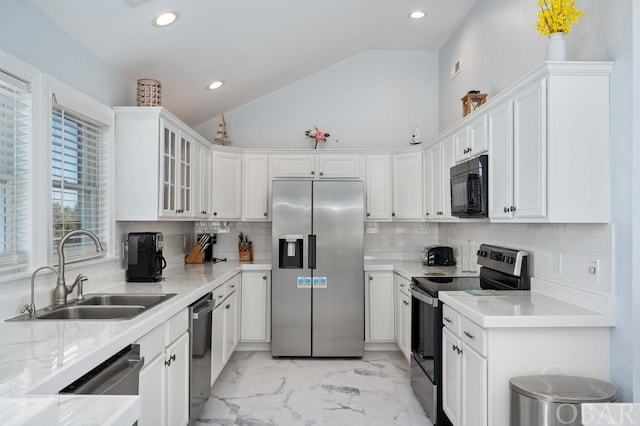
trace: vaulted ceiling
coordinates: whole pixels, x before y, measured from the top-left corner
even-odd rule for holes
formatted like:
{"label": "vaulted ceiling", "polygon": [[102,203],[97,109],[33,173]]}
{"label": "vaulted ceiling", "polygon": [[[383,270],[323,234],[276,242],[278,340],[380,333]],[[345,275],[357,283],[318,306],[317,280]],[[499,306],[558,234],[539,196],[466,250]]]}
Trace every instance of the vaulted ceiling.
{"label": "vaulted ceiling", "polygon": [[[407,50],[439,50],[478,0],[179,0],[26,0],[99,58],[133,81],[142,78],[152,78],[162,82],[162,104],[192,126],[199,124],[361,52],[370,49]],[[153,18],[166,11],[175,11],[179,15],[176,22],[166,28],[152,25]],[[408,14],[417,9],[426,11],[427,17],[417,20],[409,19]],[[206,90],[213,80],[224,80],[224,85],[216,90]]]}

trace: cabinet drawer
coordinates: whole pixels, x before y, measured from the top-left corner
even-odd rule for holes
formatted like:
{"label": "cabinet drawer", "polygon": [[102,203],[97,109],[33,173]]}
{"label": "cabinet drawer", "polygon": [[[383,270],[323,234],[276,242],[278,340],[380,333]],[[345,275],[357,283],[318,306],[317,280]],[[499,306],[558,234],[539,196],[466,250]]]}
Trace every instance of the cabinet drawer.
{"label": "cabinet drawer", "polygon": [[486,331],[482,327],[466,318],[467,317],[462,317],[461,324],[461,329],[462,333],[460,336],[463,342],[471,347],[483,356],[487,357],[487,340]]}
{"label": "cabinet drawer", "polygon": [[211,292],[213,300],[215,300],[215,306],[218,306],[224,299],[225,294],[227,290],[227,287],[223,284],[222,284],[217,287]]}
{"label": "cabinet drawer", "polygon": [[137,340],[136,343],[140,344],[140,356],[145,359],[145,366],[155,358],[164,352],[165,344],[165,324],[163,323]]}
{"label": "cabinet drawer", "polygon": [[239,279],[240,275],[238,274],[233,277],[225,282],[225,296],[227,296],[238,289],[240,280]]}
{"label": "cabinet drawer", "polygon": [[442,322],[443,322],[443,326],[450,330],[455,336],[460,337],[460,314],[451,308],[447,305],[443,305],[443,314],[442,312],[443,317]]}
{"label": "cabinet drawer", "polygon": [[188,330],[189,324],[188,309],[184,309],[166,322],[166,346],[172,343],[179,337]]}

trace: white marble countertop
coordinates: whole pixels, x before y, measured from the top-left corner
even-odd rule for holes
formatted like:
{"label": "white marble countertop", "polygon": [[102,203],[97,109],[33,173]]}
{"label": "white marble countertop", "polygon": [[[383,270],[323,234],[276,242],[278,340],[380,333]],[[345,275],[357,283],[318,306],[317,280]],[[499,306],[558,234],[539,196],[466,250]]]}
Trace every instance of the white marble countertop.
{"label": "white marble countertop", "polygon": [[[615,325],[611,316],[591,310],[533,291],[508,291],[498,292],[499,295],[474,295],[464,291],[445,291],[439,293],[439,299],[444,303],[484,328],[549,327],[606,327]],[[486,293],[481,290],[479,294]]]}
{"label": "white marble countertop", "polygon": [[423,266],[420,260],[412,261],[375,260],[365,260],[365,271],[393,271],[408,279],[418,276],[428,276],[432,274],[440,276],[445,275],[448,277],[475,277],[479,276],[479,271],[463,271],[459,265],[453,266]]}
{"label": "white marble countertop", "polygon": [[122,283],[103,289],[102,292],[143,293],[178,293],[175,297],[130,320],[114,321],[44,321],[0,322],[0,333],[3,337],[0,354],[0,396],[11,396],[33,394],[45,395],[56,394],[61,389],[106,359],[188,306],[199,298],[242,270],[271,270],[271,264],[225,262],[216,264],[180,265],[164,271],[165,280],[157,283]]}

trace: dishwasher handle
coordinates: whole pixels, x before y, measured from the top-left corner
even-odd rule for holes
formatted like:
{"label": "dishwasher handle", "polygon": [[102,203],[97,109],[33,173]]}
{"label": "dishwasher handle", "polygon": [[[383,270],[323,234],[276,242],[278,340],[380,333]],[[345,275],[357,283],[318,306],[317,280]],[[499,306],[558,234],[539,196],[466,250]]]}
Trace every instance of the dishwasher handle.
{"label": "dishwasher handle", "polygon": [[140,345],[134,344],[118,353],[61,391],[61,394],[109,395],[138,395],[139,383],[139,374],[144,364],[144,357],[140,357]]}
{"label": "dishwasher handle", "polygon": [[207,314],[213,310],[215,306],[215,301],[213,300],[207,300],[208,303],[203,307],[197,311],[194,310],[192,314],[192,319],[194,320],[198,320],[200,315],[204,315]]}

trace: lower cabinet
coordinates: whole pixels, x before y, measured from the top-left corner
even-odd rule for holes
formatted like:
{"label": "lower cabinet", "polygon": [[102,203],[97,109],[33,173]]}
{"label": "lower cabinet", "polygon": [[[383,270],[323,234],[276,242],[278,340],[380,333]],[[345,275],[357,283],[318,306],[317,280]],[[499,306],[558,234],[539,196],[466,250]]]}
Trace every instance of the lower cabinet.
{"label": "lower cabinet", "polygon": [[390,271],[378,271],[374,272],[367,272],[365,278],[365,341],[370,342],[395,342],[395,330],[394,281],[394,273]]}
{"label": "lower cabinet", "polygon": [[398,274],[395,274],[395,329],[396,343],[408,362],[410,360],[411,350],[411,309],[410,280]]}
{"label": "lower cabinet", "polygon": [[240,338],[240,342],[253,342],[265,343],[270,342],[270,328],[271,288],[270,271],[246,271],[242,273],[242,277],[241,314],[241,319],[240,323],[241,327]]}
{"label": "lower cabinet", "polygon": [[445,326],[443,330],[443,381],[445,385],[443,395],[443,408],[453,425],[468,425],[487,426],[487,359],[475,351],[461,340],[460,336],[456,335]]}
{"label": "lower cabinet", "polygon": [[530,375],[557,374],[591,377],[607,381],[609,377],[608,327],[532,326],[516,327],[507,325],[484,327],[444,303],[443,310],[442,354],[443,409],[453,426],[509,426],[510,398],[509,380],[513,377]]}
{"label": "lower cabinet", "polygon": [[140,407],[139,425],[187,425],[189,420],[189,359],[190,355],[188,327],[188,310],[184,310],[136,341],[141,345],[141,354],[145,359],[145,365],[140,373],[139,387]]}
{"label": "lower cabinet", "polygon": [[236,348],[239,341],[240,333],[240,310],[238,304],[240,292],[241,294],[240,279],[240,274],[237,274],[213,291],[213,299],[216,300],[216,305],[212,313],[212,348],[211,385],[213,385]]}

